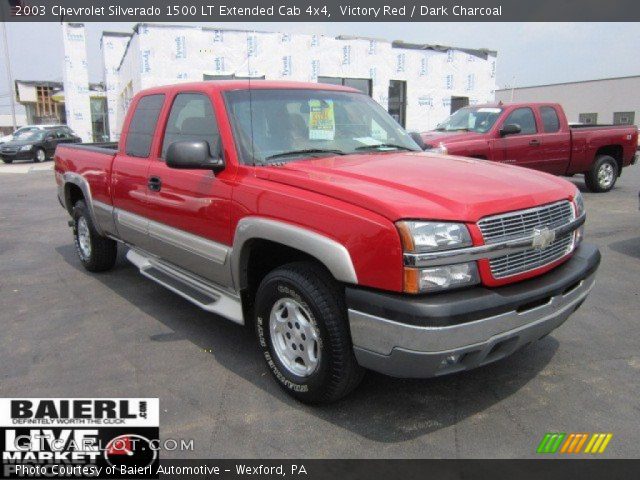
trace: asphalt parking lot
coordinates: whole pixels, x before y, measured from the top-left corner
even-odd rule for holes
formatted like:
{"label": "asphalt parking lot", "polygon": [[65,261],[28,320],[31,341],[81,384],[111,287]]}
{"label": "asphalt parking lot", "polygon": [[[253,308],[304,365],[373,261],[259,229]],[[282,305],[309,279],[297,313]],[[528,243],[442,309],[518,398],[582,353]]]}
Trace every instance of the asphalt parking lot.
{"label": "asphalt parking lot", "polygon": [[639,439],[638,420],[640,413],[640,213],[638,209],[640,166],[627,168],[613,191],[605,194],[586,193],[581,176],[571,180],[584,192],[588,215],[586,238],[601,247],[602,262],[593,292],[580,310],[552,335],[502,361],[477,370],[439,379],[399,380],[368,372],[359,390],[339,403],[322,407],[307,407],[286,396],[271,378],[259,354],[254,338],[247,330],[205,312],[139,275],[122,255],[115,269],[102,275],[85,272],[75,254],[67,216],[56,200],[51,162],[32,169],[30,164],[0,165],[0,397],[160,397],[162,438],[193,439],[195,450],[164,456],[203,458],[334,458],[536,457],[535,449],[546,432],[613,432],[613,439],[603,457],[637,457]]}

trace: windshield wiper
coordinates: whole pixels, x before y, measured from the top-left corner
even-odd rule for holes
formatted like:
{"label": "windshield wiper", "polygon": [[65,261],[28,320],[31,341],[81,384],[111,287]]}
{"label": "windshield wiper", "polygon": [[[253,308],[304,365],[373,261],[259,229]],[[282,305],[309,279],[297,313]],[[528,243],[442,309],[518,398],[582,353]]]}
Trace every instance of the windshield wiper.
{"label": "windshield wiper", "polygon": [[414,149],[401,145],[389,143],[379,143],[381,144],[370,145],[366,145],[355,148],[356,151],[376,149],[377,148],[393,148],[401,150],[414,151]]}
{"label": "windshield wiper", "polygon": [[345,152],[335,149],[303,149],[301,150],[297,150],[284,152],[272,155],[265,158],[265,160],[268,160],[290,156],[308,154],[328,154],[345,155]]}

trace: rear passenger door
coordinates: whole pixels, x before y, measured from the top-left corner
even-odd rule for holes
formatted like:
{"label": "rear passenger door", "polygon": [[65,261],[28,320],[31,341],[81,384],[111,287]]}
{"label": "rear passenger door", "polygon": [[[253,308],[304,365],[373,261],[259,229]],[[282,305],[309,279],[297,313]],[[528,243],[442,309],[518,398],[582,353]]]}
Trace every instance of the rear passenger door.
{"label": "rear passenger door", "polygon": [[154,142],[154,135],[165,100],[165,94],[153,94],[140,97],[136,104],[131,106],[133,112],[127,131],[122,133],[122,141],[120,149],[112,165],[112,178],[111,182],[113,191],[114,216],[118,237],[130,244],[145,249],[149,247],[147,211],[147,174],[149,167],[150,156]]}
{"label": "rear passenger door", "polygon": [[562,126],[559,113],[555,107],[550,105],[539,106],[538,112],[542,129],[539,148],[542,165],[539,169],[553,174],[560,175],[565,174],[570,161],[571,149],[570,133],[567,125]]}
{"label": "rear passenger door", "polygon": [[162,143],[157,155],[151,159],[147,180],[150,187],[147,192],[150,244],[150,251],[159,257],[222,286],[232,286],[229,261],[230,247],[229,231],[230,225],[230,207],[232,187],[225,179],[225,171],[217,176],[211,170],[181,170],[169,168],[164,161],[170,143],[181,141],[205,141],[209,143],[211,156],[221,157],[221,143],[216,116],[209,95],[201,92],[178,93],[173,99],[167,121]]}

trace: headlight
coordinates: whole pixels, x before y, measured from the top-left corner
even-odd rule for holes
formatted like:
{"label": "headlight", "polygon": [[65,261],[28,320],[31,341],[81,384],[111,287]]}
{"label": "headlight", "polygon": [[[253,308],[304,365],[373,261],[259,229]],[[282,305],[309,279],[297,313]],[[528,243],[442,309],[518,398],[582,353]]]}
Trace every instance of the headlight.
{"label": "headlight", "polygon": [[25,145],[20,148],[20,151],[28,151],[32,149],[33,147],[33,145]]}
{"label": "headlight", "polygon": [[408,293],[420,293],[450,289],[478,284],[480,280],[476,262],[470,262],[458,264],[425,268],[413,268],[405,267],[404,284],[404,290]]}
{"label": "headlight", "polygon": [[467,228],[464,224],[457,223],[435,222],[411,221],[401,221],[396,224],[399,231],[405,252],[410,253],[420,253],[441,250],[460,248],[472,245],[471,237]]}
{"label": "headlight", "polygon": [[427,151],[431,153],[435,153],[439,154],[446,155],[448,154],[448,150],[446,146],[444,144],[440,143],[437,147],[432,148],[428,150]]}
{"label": "headlight", "polygon": [[[472,241],[467,227],[460,223],[417,221],[402,221],[396,223],[401,239],[404,252],[416,254],[428,252],[457,249],[472,246]],[[413,294],[457,288],[477,284],[480,280],[476,262],[470,262],[457,264],[420,268],[405,266],[404,271],[404,292]]]}

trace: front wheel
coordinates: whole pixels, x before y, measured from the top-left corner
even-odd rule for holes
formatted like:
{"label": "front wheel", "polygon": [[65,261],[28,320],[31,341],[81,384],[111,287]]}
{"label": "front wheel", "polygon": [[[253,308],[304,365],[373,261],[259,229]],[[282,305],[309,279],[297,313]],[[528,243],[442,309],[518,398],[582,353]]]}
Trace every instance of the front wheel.
{"label": "front wheel", "polygon": [[99,272],[109,270],[114,266],[117,256],[117,243],[113,240],[102,236],[98,233],[93,224],[86,204],[82,199],[75,204],[73,211],[74,227],[74,240],[77,253],[85,269],[92,272]]}
{"label": "front wheel", "polygon": [[267,275],[261,283],[256,296],[256,330],[260,347],[269,369],[281,387],[289,394],[306,403],[329,403],[347,395],[358,385],[363,375],[363,369],[358,365],[353,353],[342,290],[337,283],[324,269],[310,262],[296,262],[279,267]]}
{"label": "front wheel", "polygon": [[45,161],[46,159],[46,153],[44,149],[40,148],[36,150],[34,157],[34,162],[37,163],[41,163]]}
{"label": "front wheel", "polygon": [[619,169],[617,161],[612,157],[608,155],[599,155],[596,158],[590,170],[585,173],[585,183],[588,189],[593,192],[606,192],[612,189],[614,186],[619,174]]}
{"label": "front wheel", "polygon": [[10,164],[14,161],[12,159],[2,158],[2,161],[6,164]]}

